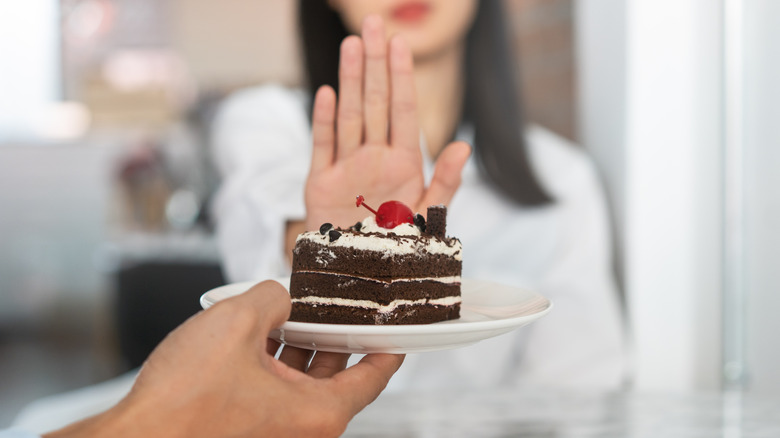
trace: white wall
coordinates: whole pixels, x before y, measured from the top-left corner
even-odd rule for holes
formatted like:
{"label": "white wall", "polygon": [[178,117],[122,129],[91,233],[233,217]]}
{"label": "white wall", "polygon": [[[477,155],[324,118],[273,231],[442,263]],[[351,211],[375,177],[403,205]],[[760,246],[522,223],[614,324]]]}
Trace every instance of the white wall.
{"label": "white wall", "polygon": [[720,376],[720,93],[720,10],[709,0],[610,1],[588,0],[578,3],[578,28],[582,105],[581,109],[584,144],[593,152],[613,196],[623,242],[623,262],[628,309],[634,339],[635,385],[638,389],[679,391],[719,388]]}
{"label": "white wall", "polygon": [[745,125],[746,243],[746,285],[747,297],[746,326],[748,380],[749,388],[759,392],[780,393],[780,350],[776,340],[780,332],[780,242],[780,81],[780,2],[773,0],[752,0],[744,2],[745,54],[744,74],[745,78]]}
{"label": "white wall", "polygon": [[203,89],[220,88],[227,86],[249,85],[264,81],[275,81],[287,84],[299,84],[301,80],[300,63],[296,30],[297,10],[296,1],[194,0],[171,0],[168,5],[171,22],[171,35],[173,47],[183,58],[196,81]]}
{"label": "white wall", "polygon": [[575,40],[577,56],[578,123],[580,140],[597,162],[608,193],[612,209],[615,232],[618,273],[622,279],[623,267],[622,261],[625,218],[625,176],[626,102],[626,0],[579,0],[574,2],[575,12]]}
{"label": "white wall", "polygon": [[41,122],[40,117],[47,105],[59,98],[59,38],[58,29],[59,11],[58,2],[54,0],[26,0],[22,2],[8,1],[0,1],[0,142],[13,138],[29,138],[34,136]]}
{"label": "white wall", "polygon": [[685,389],[717,388],[720,380],[720,283],[721,193],[720,130],[721,58],[719,9],[709,0],[673,0],[649,2],[638,0],[629,3],[628,14],[627,177],[626,274],[632,318],[635,323],[637,348],[637,384],[640,388]]}
{"label": "white wall", "polygon": [[112,157],[116,154],[110,148],[93,145],[28,145],[0,147],[0,324],[28,324],[38,322],[67,305],[68,307],[97,305],[104,297],[97,295],[104,292],[104,278],[95,265],[95,253],[105,236],[107,207],[111,190]]}

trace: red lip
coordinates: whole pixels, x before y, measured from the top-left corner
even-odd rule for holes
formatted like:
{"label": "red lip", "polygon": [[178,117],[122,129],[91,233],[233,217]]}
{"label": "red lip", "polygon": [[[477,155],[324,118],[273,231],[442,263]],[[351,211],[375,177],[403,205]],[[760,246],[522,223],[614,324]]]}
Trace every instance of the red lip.
{"label": "red lip", "polygon": [[426,17],[430,10],[430,5],[426,3],[412,1],[400,5],[392,11],[392,17],[396,20],[411,23],[420,21]]}

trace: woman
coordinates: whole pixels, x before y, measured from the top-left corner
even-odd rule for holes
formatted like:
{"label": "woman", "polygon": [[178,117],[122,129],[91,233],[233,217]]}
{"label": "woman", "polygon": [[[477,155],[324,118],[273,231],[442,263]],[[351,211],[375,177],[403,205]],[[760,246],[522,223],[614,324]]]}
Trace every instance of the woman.
{"label": "woman", "polygon": [[[609,233],[603,196],[593,167],[582,152],[544,129],[523,124],[511,71],[512,62],[502,22],[501,2],[465,0],[395,1],[332,0],[299,2],[309,91],[295,91],[269,86],[244,91],[228,100],[216,122],[214,139],[218,164],[225,178],[214,208],[228,276],[233,281],[290,275],[288,255],[295,234],[325,222],[348,225],[363,217],[351,202],[359,192],[378,203],[395,198],[422,212],[427,204],[449,203],[448,233],[460,238],[464,246],[464,277],[491,280],[539,291],[556,303],[552,313],[532,326],[459,350],[410,356],[389,387],[428,388],[475,388],[491,385],[545,385],[613,388],[622,384],[624,367],[621,323],[611,268]],[[474,145],[473,155],[465,144],[455,138]]]}

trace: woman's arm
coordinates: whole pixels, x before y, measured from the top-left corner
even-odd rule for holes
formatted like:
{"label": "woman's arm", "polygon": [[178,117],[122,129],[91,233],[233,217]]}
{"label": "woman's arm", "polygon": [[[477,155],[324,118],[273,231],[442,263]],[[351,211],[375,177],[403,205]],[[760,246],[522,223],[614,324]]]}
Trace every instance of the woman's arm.
{"label": "woman's arm", "polygon": [[222,177],[222,182],[212,207],[217,226],[218,243],[223,254],[223,264],[230,281],[236,281],[279,277],[287,274],[289,254],[285,249],[288,241],[288,224],[306,217],[303,199],[304,188],[311,152],[309,122],[306,112],[306,100],[303,93],[276,86],[264,86],[240,92],[225,102],[215,120],[213,141],[215,161]]}

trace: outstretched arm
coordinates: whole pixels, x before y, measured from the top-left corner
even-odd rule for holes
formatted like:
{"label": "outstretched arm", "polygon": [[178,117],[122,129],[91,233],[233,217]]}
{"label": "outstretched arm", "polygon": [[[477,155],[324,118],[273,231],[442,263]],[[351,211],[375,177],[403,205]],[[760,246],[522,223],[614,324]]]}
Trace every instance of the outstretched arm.
{"label": "outstretched arm", "polygon": [[345,370],[348,355],[320,352],[311,357],[312,352],[286,346],[278,359],[273,358],[280,344],[268,339],[269,332],[287,320],[290,310],[289,295],[279,283],[266,280],[243,294],[221,302],[190,319],[168,336],[152,354],[144,365],[130,394],[111,410],[45,436],[50,437],[138,437],[155,436],[178,437],[249,436],[337,436],[344,431],[349,420],[378,396],[403,360],[403,356],[381,354],[367,355],[357,364]]}

